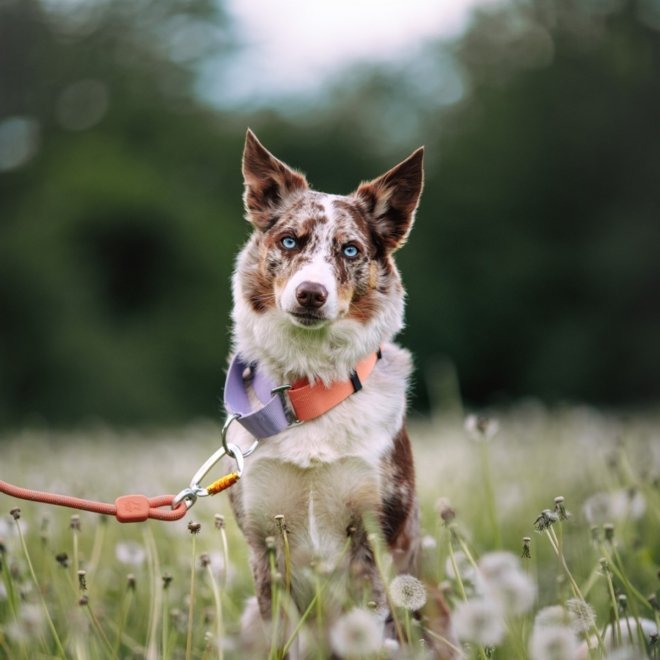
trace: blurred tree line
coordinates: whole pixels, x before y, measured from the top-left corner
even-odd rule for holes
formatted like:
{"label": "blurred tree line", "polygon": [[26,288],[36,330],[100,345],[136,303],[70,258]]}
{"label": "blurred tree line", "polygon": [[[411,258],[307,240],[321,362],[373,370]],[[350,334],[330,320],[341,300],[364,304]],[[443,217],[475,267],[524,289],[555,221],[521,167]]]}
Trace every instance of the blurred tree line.
{"label": "blurred tree line", "polygon": [[195,415],[216,416],[228,346],[229,280],[235,253],[249,233],[241,209],[240,155],[246,125],[252,126],[268,147],[287,162],[306,171],[316,188],[342,193],[393,165],[422,142],[427,146],[427,182],[414,232],[398,258],[408,290],[408,325],[403,338],[418,360],[415,406],[443,405],[451,393],[454,372],[464,400],[480,405],[532,395],[548,401],[579,400],[616,405],[654,402],[660,392],[660,221],[660,4],[647,0],[584,3],[571,0],[535,0],[478,11],[463,38],[424,46],[387,69],[370,66],[341,74],[318,99],[298,99],[271,109],[214,109],[205,104],[198,88],[201,63],[230,61],[234,48],[231,26],[215,0],[158,0],[64,3],[53,0],[1,0],[0,5],[0,426],[35,423],[69,424],[94,417],[118,423],[179,422]]}

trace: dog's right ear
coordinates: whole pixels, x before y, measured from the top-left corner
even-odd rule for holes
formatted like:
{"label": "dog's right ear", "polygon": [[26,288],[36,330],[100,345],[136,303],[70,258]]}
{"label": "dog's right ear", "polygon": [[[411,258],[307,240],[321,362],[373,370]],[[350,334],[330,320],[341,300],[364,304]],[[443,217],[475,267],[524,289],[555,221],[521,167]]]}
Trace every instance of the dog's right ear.
{"label": "dog's right ear", "polygon": [[247,218],[255,227],[263,231],[267,230],[277,220],[277,211],[283,201],[291,194],[308,189],[308,184],[303,174],[295,171],[271,154],[259,141],[249,128],[247,131],[242,163],[242,169],[244,180],[244,193],[243,197]]}

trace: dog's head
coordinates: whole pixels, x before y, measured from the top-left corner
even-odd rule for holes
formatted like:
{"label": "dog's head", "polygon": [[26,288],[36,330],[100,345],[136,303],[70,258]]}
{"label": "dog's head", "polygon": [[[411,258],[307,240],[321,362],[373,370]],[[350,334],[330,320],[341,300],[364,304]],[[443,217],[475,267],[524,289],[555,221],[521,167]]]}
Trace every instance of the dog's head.
{"label": "dog's head", "polygon": [[290,327],[292,336],[317,334],[321,336],[338,335],[352,327],[351,335],[360,334],[374,345],[370,350],[399,330],[402,324],[403,290],[391,254],[404,244],[412,226],[423,183],[423,148],[419,149],[399,164],[378,178],[361,184],[352,194],[344,196],[321,193],[310,189],[304,175],[292,169],[274,156],[248,131],[243,155],[244,199],[247,218],[255,230],[239,259],[235,283],[236,302],[252,315],[252,326],[259,317],[268,318],[269,331]]}

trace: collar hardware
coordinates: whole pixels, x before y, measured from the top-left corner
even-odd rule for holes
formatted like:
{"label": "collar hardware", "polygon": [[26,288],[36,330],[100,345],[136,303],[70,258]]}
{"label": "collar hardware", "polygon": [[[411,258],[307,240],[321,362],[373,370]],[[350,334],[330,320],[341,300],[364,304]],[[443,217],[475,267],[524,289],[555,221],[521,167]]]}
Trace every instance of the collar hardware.
{"label": "collar hardware", "polygon": [[[248,364],[238,355],[233,358],[227,374],[224,396],[225,407],[229,415],[233,416],[254,438],[261,439],[275,435],[287,429],[321,416],[338,405],[350,396],[362,390],[365,382],[382,356],[380,349],[368,355],[359,362],[346,381],[337,381],[327,386],[320,382],[309,383],[306,379],[292,384],[278,385],[266,376],[256,363]],[[248,381],[259,403],[255,406],[248,395],[246,387]],[[245,374],[250,373],[246,382]]]}

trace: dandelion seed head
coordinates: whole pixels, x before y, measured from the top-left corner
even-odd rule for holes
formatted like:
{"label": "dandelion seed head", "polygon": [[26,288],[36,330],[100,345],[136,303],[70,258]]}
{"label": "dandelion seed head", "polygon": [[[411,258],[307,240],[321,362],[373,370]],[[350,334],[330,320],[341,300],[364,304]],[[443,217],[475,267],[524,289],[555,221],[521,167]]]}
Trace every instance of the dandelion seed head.
{"label": "dandelion seed head", "polygon": [[513,553],[501,551],[488,553],[481,557],[478,563],[479,570],[484,577],[489,580],[495,580],[512,572],[521,570],[519,559]]}
{"label": "dandelion seed head", "polygon": [[383,626],[374,613],[362,608],[355,608],[338,619],[330,630],[330,642],[333,650],[341,656],[357,656],[366,655],[378,652],[381,648],[383,643]]}
{"label": "dandelion seed head", "polygon": [[567,610],[562,605],[554,605],[545,607],[538,611],[535,617],[534,624],[535,627],[555,626],[563,626],[568,624],[570,620]]}
{"label": "dandelion seed head", "polygon": [[658,633],[658,628],[656,622],[645,618],[624,617],[620,619],[621,640],[617,628],[611,624],[608,625],[604,633],[603,638],[606,648],[609,650],[616,648],[622,642],[625,644],[636,645],[638,631],[637,624],[638,620],[642,633],[647,645],[652,643],[653,638],[657,639]]}
{"label": "dandelion seed head", "polygon": [[570,627],[577,633],[586,633],[595,627],[596,623],[596,614],[592,607],[585,601],[577,598],[573,598],[566,601],[565,605],[570,621]]}
{"label": "dandelion seed head", "polygon": [[136,578],[134,574],[130,572],[127,576],[127,589],[130,591],[135,591],[136,587]]}
{"label": "dandelion seed head", "polygon": [[426,602],[427,598],[425,587],[418,579],[411,575],[403,574],[395,577],[390,584],[390,596],[394,604],[399,607],[412,611],[417,611],[421,609]]}
{"label": "dandelion seed head", "polygon": [[537,532],[542,532],[550,528],[553,524],[559,520],[559,515],[549,509],[544,509],[534,522],[534,526]]}
{"label": "dandelion seed head", "polygon": [[438,514],[445,524],[449,524],[455,519],[456,515],[456,511],[451,505],[449,499],[445,497],[440,497],[436,502],[435,507]]}
{"label": "dandelion seed head", "polygon": [[618,648],[614,649],[607,654],[607,660],[640,660],[639,649],[632,646],[625,646]]}
{"label": "dandelion seed head", "polygon": [[521,553],[521,558],[531,559],[531,552],[530,547],[531,541],[531,537],[525,536],[523,539],[523,545]]}
{"label": "dandelion seed head", "polygon": [[20,608],[17,619],[8,624],[4,630],[7,636],[15,642],[26,643],[38,638],[45,632],[46,626],[45,616],[42,608],[36,604],[28,603],[23,603]]}
{"label": "dandelion seed head", "polygon": [[79,587],[81,591],[85,591],[87,588],[87,583],[86,579],[87,573],[85,570],[79,570],[77,573]]}
{"label": "dandelion seed head", "polygon": [[498,602],[507,613],[519,615],[530,610],[536,600],[536,583],[522,570],[519,558],[512,553],[506,552],[494,552],[484,555],[479,561],[478,565],[483,590],[493,599]]}
{"label": "dandelion seed head", "polygon": [[578,640],[574,633],[569,627],[559,625],[535,626],[530,638],[529,647],[530,657],[534,660],[569,660],[577,657],[579,646]]}
{"label": "dandelion seed head", "polygon": [[471,414],[466,417],[464,427],[472,439],[478,442],[485,441],[490,441],[497,433],[499,429],[499,422],[493,418]]}
{"label": "dandelion seed head", "polygon": [[646,501],[642,493],[635,489],[620,489],[613,492],[602,492],[594,494],[583,503],[583,512],[585,517],[590,524],[601,524],[612,521],[619,522],[629,519],[635,520],[641,518],[646,510]]}
{"label": "dandelion seed head", "polygon": [[146,551],[141,545],[134,541],[121,541],[116,544],[115,549],[115,555],[117,560],[122,563],[127,565],[136,566],[143,564],[146,559]]}
{"label": "dandelion seed head", "polygon": [[437,547],[437,540],[432,536],[428,534],[423,536],[421,543],[424,550],[435,550]]}
{"label": "dandelion seed head", "polygon": [[453,621],[456,634],[459,640],[473,642],[485,646],[496,646],[503,639],[505,632],[505,626],[500,607],[497,603],[486,598],[477,598],[462,602],[457,605],[453,614]]}

